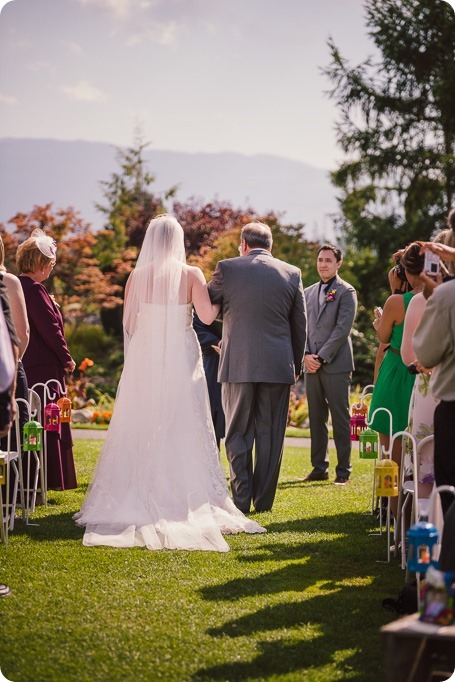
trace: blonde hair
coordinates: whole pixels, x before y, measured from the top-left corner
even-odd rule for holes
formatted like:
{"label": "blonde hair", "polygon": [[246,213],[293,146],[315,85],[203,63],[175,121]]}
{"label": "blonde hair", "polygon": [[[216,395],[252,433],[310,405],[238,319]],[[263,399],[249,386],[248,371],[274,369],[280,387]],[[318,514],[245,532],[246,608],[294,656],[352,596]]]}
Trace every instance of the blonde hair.
{"label": "blonde hair", "polygon": [[16,256],[16,264],[21,274],[32,273],[44,268],[51,263],[55,262],[55,258],[46,256],[37,248],[35,236],[32,236],[18,246]]}

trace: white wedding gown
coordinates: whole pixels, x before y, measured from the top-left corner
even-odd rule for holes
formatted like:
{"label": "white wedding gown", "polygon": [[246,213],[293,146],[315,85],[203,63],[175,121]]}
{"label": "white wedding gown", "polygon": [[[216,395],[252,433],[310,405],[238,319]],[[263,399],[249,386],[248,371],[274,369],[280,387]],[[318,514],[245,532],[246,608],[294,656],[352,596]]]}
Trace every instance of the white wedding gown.
{"label": "white wedding gown", "polygon": [[83,542],[86,546],[106,545],[116,547],[145,546],[151,550],[172,549],[228,551],[229,547],[222,535],[239,532],[256,533],[266,532],[264,528],[246,517],[236,508],[229,496],[225,477],[221,467],[213,429],[200,347],[192,325],[192,304],[178,306],[177,315],[184,333],[174,333],[167,326],[166,306],[141,302],[137,328],[130,342],[118,391],[113,416],[88,494],[79,513],[75,517],[78,524],[86,526]]}

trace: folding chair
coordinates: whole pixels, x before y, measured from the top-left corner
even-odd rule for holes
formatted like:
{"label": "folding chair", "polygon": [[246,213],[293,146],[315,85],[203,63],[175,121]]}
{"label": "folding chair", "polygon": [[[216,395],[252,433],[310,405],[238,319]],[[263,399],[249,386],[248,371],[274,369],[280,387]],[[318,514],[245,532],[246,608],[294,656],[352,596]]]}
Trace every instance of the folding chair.
{"label": "folding chair", "polygon": [[1,457],[5,482],[5,499],[3,499],[3,492],[0,485],[1,523],[1,537],[5,545],[8,546],[8,536],[10,531],[13,531],[16,513],[17,497],[19,490],[22,510],[22,517],[26,519],[26,512],[23,480],[21,450],[20,445],[20,435],[19,412],[17,411],[11,428],[15,430],[16,440],[16,450],[11,450],[11,429],[8,433],[7,440],[7,447],[6,451],[1,452]]}

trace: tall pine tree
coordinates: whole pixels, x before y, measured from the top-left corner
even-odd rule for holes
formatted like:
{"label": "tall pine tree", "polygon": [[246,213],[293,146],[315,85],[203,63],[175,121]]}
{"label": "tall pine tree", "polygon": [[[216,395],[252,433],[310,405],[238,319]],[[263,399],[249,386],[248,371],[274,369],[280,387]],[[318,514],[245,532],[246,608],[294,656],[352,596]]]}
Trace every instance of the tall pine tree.
{"label": "tall pine tree", "polygon": [[354,67],[348,64],[330,39],[331,63],[325,72],[332,84],[330,95],[338,103],[340,118],[337,127],[338,141],[347,158],[332,175],[335,185],[340,188],[343,217],[340,224],[346,242],[356,247],[373,247],[382,263],[394,249],[416,239],[425,239],[444,226],[444,221],[455,199],[455,127],[454,104],[455,82],[455,13],[446,0],[367,0],[365,4],[367,31],[377,49],[377,55]]}
{"label": "tall pine tree", "polygon": [[396,250],[417,239],[428,239],[445,226],[445,219],[455,200],[455,127],[454,104],[455,82],[455,13],[446,0],[365,0],[366,29],[376,48],[374,55],[354,67],[343,57],[333,40],[329,40],[331,62],[324,72],[331,84],[330,95],[338,106],[337,140],[346,157],[332,175],[333,184],[339,189],[340,212],[337,220],[337,227],[345,252],[345,275],[358,288],[359,310],[356,326],[357,378],[368,384],[372,377],[372,362],[377,341],[371,326],[373,306],[381,304],[390,293],[387,284],[387,273],[392,264],[391,257]]}

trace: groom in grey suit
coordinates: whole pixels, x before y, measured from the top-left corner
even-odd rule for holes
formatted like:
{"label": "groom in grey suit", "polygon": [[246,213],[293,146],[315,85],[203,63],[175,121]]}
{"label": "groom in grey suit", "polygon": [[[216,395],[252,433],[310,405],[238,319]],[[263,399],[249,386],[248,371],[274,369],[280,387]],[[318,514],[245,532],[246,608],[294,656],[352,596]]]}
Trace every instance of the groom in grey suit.
{"label": "groom in grey suit", "polygon": [[[235,505],[244,513],[249,513],[251,501],[257,511],[267,511],[272,508],[279,476],[289,404],[290,387],[301,373],[306,337],[306,313],[300,269],[271,256],[272,234],[268,225],[254,222],[244,226],[241,233],[240,257],[220,261],[208,286],[209,294],[213,303],[220,303],[223,319],[223,331],[218,379],[222,384],[222,398],[226,421],[225,447],[230,469],[231,489]],[[253,443],[255,447],[254,468],[252,457]]]}
{"label": "groom in grey suit", "polygon": [[348,482],[351,470],[351,453],[350,430],[349,395],[352,371],[354,367],[352,345],[350,335],[357,308],[357,298],[355,290],[351,285],[339,277],[338,270],[342,263],[342,253],[338,247],[326,244],[320,248],[317,258],[317,269],[321,280],[304,290],[308,316],[308,329],[307,346],[305,352],[305,384],[308,404],[311,435],[311,461],[313,469],[304,481],[328,480],[328,416],[330,408],[337,457],[335,485],[344,485]]}

